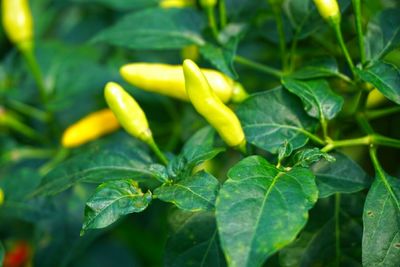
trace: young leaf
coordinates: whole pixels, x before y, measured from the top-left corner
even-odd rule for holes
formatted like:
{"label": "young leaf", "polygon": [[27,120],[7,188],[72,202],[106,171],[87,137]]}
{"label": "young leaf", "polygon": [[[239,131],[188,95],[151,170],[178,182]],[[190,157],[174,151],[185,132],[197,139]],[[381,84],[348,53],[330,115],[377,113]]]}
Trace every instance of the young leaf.
{"label": "young leaf", "polygon": [[201,129],[197,132],[187,141],[182,150],[181,154],[169,162],[168,167],[167,167],[169,176],[176,180],[184,178],[191,175],[193,168],[207,160],[209,160],[213,158],[217,155],[225,150],[225,148],[215,146],[215,132],[212,128],[207,126]]}
{"label": "young leaf", "polygon": [[373,20],[369,22],[365,36],[366,52],[368,59],[373,60],[378,60],[383,58],[387,54],[394,49],[400,46],[400,9],[386,9],[379,13]]}
{"label": "young leaf", "polygon": [[203,210],[205,211],[214,209],[215,200],[219,189],[219,181],[213,176],[203,171],[201,171],[190,177],[185,178],[173,184],[165,184],[154,191],[154,195],[161,200],[175,204],[178,208],[193,212]]}
{"label": "young leaf", "polygon": [[92,197],[87,201],[85,211],[85,217],[82,229],[82,234],[89,229],[105,228],[116,221],[121,217],[128,214],[136,212],[140,212],[147,208],[152,199],[152,195],[151,192],[143,193],[134,180],[119,180],[117,181],[111,181],[103,184],[98,187]]}
{"label": "young leaf", "polygon": [[318,197],[318,193],[314,176],[308,169],[295,167],[288,172],[281,171],[261,157],[257,156],[250,156],[237,164],[228,172],[228,180],[224,183],[217,200],[216,208],[217,222],[222,244],[229,266],[236,267],[254,267],[261,266],[268,257],[294,240],[307,221],[309,209],[313,207]]}
{"label": "young leaf", "polygon": [[[362,246],[362,258],[363,266],[368,267],[395,267],[400,266],[400,208],[399,204],[400,198],[400,180],[383,173],[384,177],[376,177],[367,196],[364,208],[363,220],[364,224],[364,230]],[[387,180],[384,183],[382,179]],[[388,191],[391,190],[393,195]]]}
{"label": "young leaf", "polygon": [[283,78],[282,82],[285,88],[289,90],[292,93],[298,96],[302,100],[305,109],[310,116],[321,120],[324,119],[331,120],[339,113],[342,108],[344,101],[342,97],[336,94],[331,90],[329,85],[326,80],[322,80],[300,81],[287,78]]}
{"label": "young leaf", "polygon": [[129,141],[117,143],[114,147],[104,148],[98,147],[70,159],[65,162],[46,175],[42,180],[41,184],[35,194],[40,194],[51,195],[56,194],[65,190],[79,182],[101,183],[110,180],[117,180],[129,177],[138,181],[148,181],[153,175],[149,167],[152,163],[151,159],[147,153],[147,149],[138,141],[131,139]]}
{"label": "young leaf", "polygon": [[370,83],[376,87],[383,95],[395,103],[400,104],[400,73],[399,69],[395,66],[391,64],[380,61],[377,61],[371,66],[363,70],[357,69],[357,72],[362,80]]}
{"label": "young leaf", "polygon": [[334,162],[335,158],[328,154],[324,152],[323,152],[318,148],[307,148],[296,152],[291,160],[293,166],[309,167],[312,164],[324,159],[328,162]]}
{"label": "young leaf", "polygon": [[210,43],[206,43],[206,44],[200,47],[200,52],[204,58],[211,62],[214,66],[222,72],[233,78],[237,78],[238,76],[233,66],[233,60],[236,53],[237,48],[238,44],[238,38],[233,38],[224,46],[226,47],[221,47]]}
{"label": "young leaf", "polygon": [[214,215],[211,213],[193,213],[180,224],[180,226],[174,234],[170,236],[166,244],[165,261],[165,267],[188,266],[217,267],[222,267],[226,266],[223,254],[220,249],[218,234]]}
{"label": "young leaf", "polygon": [[345,155],[340,153],[331,153],[330,155],[335,159],[334,161],[322,160],[314,164],[311,169],[315,175],[319,191],[319,197],[324,198],[332,195],[336,193],[352,193],[357,192],[366,188],[370,185],[370,179],[366,172],[355,162]]}
{"label": "young leaf", "polygon": [[304,146],[308,141],[307,130],[313,130],[316,125],[316,120],[312,119],[304,112],[301,104],[297,98],[279,87],[272,90],[252,95],[239,106],[237,113],[241,121],[248,142],[258,147],[266,150],[272,153],[278,153],[279,148],[287,141],[291,144],[294,150]]}
{"label": "young leaf", "polygon": [[143,49],[147,50],[152,49],[160,50],[165,49],[175,49],[182,48],[191,44],[203,45],[205,42],[199,34],[204,26],[204,21],[201,15],[193,9],[162,9],[156,8],[154,9],[148,9],[130,14],[123,18],[115,25],[99,33],[93,40],[95,42],[104,42],[113,45],[133,49]]}

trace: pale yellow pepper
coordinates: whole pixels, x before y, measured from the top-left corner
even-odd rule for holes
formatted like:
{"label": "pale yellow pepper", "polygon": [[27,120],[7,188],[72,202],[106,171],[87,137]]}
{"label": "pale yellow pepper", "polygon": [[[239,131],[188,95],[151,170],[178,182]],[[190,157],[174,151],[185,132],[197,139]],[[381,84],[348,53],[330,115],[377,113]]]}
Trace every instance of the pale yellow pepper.
{"label": "pale yellow pepper", "polygon": [[[150,92],[157,93],[186,101],[190,101],[189,100],[185,87],[185,81],[181,65],[172,65],[157,63],[134,63],[125,65],[120,68],[120,73],[124,80],[133,85],[139,88]],[[241,85],[220,72],[209,69],[201,69],[210,85],[222,102],[226,103],[232,100],[239,102],[244,100],[248,96]]]}
{"label": "pale yellow pepper", "polygon": [[314,2],[322,18],[326,20],[333,19],[337,20],[336,19],[340,20],[340,11],[339,6],[337,0],[314,0]]}
{"label": "pale yellow pepper", "polygon": [[195,4],[195,0],[162,0],[161,2],[160,0],[159,6],[163,8],[182,8],[192,6],[196,5]]}
{"label": "pale yellow pepper", "polygon": [[244,133],[239,120],[234,112],[222,102],[211,88],[209,83],[206,77],[197,65],[192,60],[185,60],[183,64],[183,69],[187,93],[191,102],[196,110],[214,127],[221,137],[229,146],[238,148],[244,151],[246,142]]}
{"label": "pale yellow pepper", "polygon": [[28,0],[2,0],[2,17],[4,29],[9,39],[16,45],[21,46],[32,45],[34,33],[33,28],[33,21],[31,12]]}
{"label": "pale yellow pepper", "polygon": [[120,125],[117,119],[113,113],[110,109],[102,109],[104,110],[97,111],[90,114],[69,127],[64,131],[62,138],[62,146],[67,148],[71,148],[79,146],[96,139],[100,137],[113,132],[120,128]]}
{"label": "pale yellow pepper", "polygon": [[4,202],[4,190],[3,192],[2,188],[0,188],[0,207]]}

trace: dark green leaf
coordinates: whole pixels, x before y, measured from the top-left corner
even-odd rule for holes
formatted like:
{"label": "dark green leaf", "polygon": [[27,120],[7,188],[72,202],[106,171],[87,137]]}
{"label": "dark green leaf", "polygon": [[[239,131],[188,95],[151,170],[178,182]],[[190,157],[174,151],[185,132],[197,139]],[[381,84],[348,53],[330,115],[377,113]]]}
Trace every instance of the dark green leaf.
{"label": "dark green leaf", "polygon": [[73,2],[83,3],[92,4],[96,3],[99,4],[103,4],[115,9],[121,10],[134,9],[138,9],[152,6],[156,6],[159,2],[159,0],[137,0],[133,1],[119,0],[73,0]]}
{"label": "dark green leaf", "polygon": [[222,72],[233,78],[237,78],[237,74],[233,66],[233,60],[236,53],[238,42],[238,38],[232,38],[224,47],[218,46],[210,43],[206,43],[206,44],[200,47],[200,52],[204,58],[211,62],[214,66]]}
{"label": "dark green leaf", "polygon": [[252,144],[273,153],[277,153],[282,144],[287,141],[292,145],[293,149],[297,149],[307,144],[308,138],[306,134],[306,130],[313,130],[316,125],[316,121],[308,116],[303,110],[301,103],[297,98],[281,88],[280,88],[256,94],[251,96],[239,106],[237,112],[245,132],[247,141]]}
{"label": "dark green leaf", "polygon": [[134,180],[120,180],[118,181],[111,181],[100,185],[86,203],[84,222],[82,228],[82,234],[89,229],[105,228],[116,221],[121,217],[128,214],[140,212],[147,208],[152,199],[151,192],[143,193]]}
{"label": "dark green leaf", "polygon": [[[362,247],[362,258],[363,266],[368,267],[395,267],[400,266],[400,207],[399,203],[400,197],[400,180],[385,174],[384,177],[376,177],[368,194],[364,208],[363,220],[364,224],[364,231]],[[382,178],[386,180],[384,184]],[[392,191],[393,195],[388,191]]]}
{"label": "dark green leaf", "polygon": [[282,81],[284,87],[294,94],[298,96],[302,100],[305,109],[310,116],[321,120],[332,119],[339,113],[342,108],[344,101],[342,97],[336,94],[331,90],[329,85],[326,80],[319,80],[301,81],[285,78]]}
{"label": "dark green leaf", "polygon": [[190,177],[185,178],[173,184],[166,184],[158,188],[154,191],[154,195],[158,198],[164,201],[173,203],[181,209],[193,212],[203,210],[213,210],[219,187],[219,181],[210,174],[203,171],[201,171]]}
{"label": "dark green leaf", "polygon": [[108,148],[100,147],[95,147],[88,151],[70,159],[60,165],[44,177],[36,193],[49,195],[56,194],[67,189],[73,185],[79,182],[101,183],[110,180],[118,180],[126,178],[131,178],[140,181],[145,181],[154,175],[149,168],[152,163],[151,159],[147,153],[147,149],[143,144],[136,140],[130,138],[121,141]]}
{"label": "dark green leaf", "polygon": [[180,155],[175,158],[169,163],[168,168],[168,172],[169,176],[176,180],[184,178],[187,176],[191,175],[193,168],[207,160],[209,160],[213,158],[220,153],[226,149],[224,147],[215,147],[215,131],[210,127],[204,127],[194,134],[185,144]]}
{"label": "dark green leaf", "polygon": [[367,58],[371,60],[378,60],[384,57],[388,53],[394,49],[400,46],[400,9],[386,9],[379,13],[373,20],[369,22],[365,38],[366,50]]}
{"label": "dark green leaf", "polygon": [[304,66],[292,73],[287,75],[288,78],[297,79],[301,80],[304,79],[313,79],[329,77],[336,76],[340,75],[339,72],[336,60],[333,58],[319,58],[321,59],[312,60]]}
{"label": "dark green leaf", "polygon": [[165,256],[165,267],[173,267],[190,266],[195,267],[199,266],[206,267],[221,267],[226,266],[222,253],[220,250],[216,224],[214,215],[211,213],[193,213],[187,217],[184,221],[180,222],[180,226],[174,234],[170,236],[167,242]]}
{"label": "dark green leaf", "polygon": [[163,9],[148,9],[128,15],[122,19],[115,25],[101,32],[95,37],[93,41],[98,42],[104,42],[113,45],[120,46],[132,49],[175,49],[182,48],[190,44],[203,45],[204,41],[201,36],[200,32],[204,25],[202,17],[195,10],[189,9]]}
{"label": "dark green leaf", "polygon": [[322,160],[315,164],[311,168],[317,179],[316,179],[319,191],[319,197],[322,198],[327,197],[335,193],[352,193],[357,192],[366,188],[370,185],[370,179],[366,172],[355,162],[345,155],[340,153],[332,153],[331,156],[335,157],[335,161]]}
{"label": "dark green leaf", "polygon": [[307,221],[309,208],[312,208],[318,197],[318,193],[314,176],[307,168],[293,168],[288,172],[281,171],[261,157],[253,156],[244,159],[232,168],[228,174],[228,179],[224,184],[217,199],[216,210],[218,227],[222,244],[229,266],[236,267],[254,267],[261,266],[268,257],[294,240]]}
{"label": "dark green leaf", "polygon": [[305,167],[309,167],[310,165],[319,161],[324,158],[327,162],[334,162],[336,159],[332,156],[327,153],[323,152],[318,148],[307,148],[296,152],[293,156],[292,161],[292,165],[297,166]]}
{"label": "dark green leaf", "polygon": [[1,241],[0,242],[0,267],[4,266],[3,265],[4,258],[5,254],[5,250],[3,245]]}
{"label": "dark green leaf", "polygon": [[36,169],[30,168],[21,168],[6,176],[0,180],[0,188],[2,188],[6,197],[6,201],[15,201],[22,202],[26,198],[28,194],[32,193],[41,182],[41,177]]}
{"label": "dark green leaf", "polygon": [[391,64],[380,61],[377,61],[371,66],[363,70],[357,70],[357,72],[363,81],[368,82],[375,86],[383,95],[395,103],[400,104],[400,73],[399,69],[395,66]]}

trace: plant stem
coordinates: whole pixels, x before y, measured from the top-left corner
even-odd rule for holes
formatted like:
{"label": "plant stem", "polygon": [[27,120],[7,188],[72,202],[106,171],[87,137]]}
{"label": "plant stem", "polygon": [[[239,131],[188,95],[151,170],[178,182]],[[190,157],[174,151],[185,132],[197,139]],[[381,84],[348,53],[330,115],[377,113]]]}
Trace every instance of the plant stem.
{"label": "plant stem", "polygon": [[219,13],[220,19],[221,29],[225,28],[225,27],[227,24],[227,20],[226,5],[225,0],[219,0]]}
{"label": "plant stem", "polygon": [[354,146],[363,145],[367,145],[371,144],[371,136],[368,135],[363,137],[358,138],[341,140],[332,141],[325,146],[325,147],[320,150],[323,152],[328,152],[334,149],[339,147]]}
{"label": "plant stem", "polygon": [[352,60],[344,41],[342,32],[340,27],[340,23],[338,22],[334,22],[330,24],[332,25],[336,35],[338,41],[346,60],[349,66],[354,77],[356,77],[355,68]]}
{"label": "plant stem", "polygon": [[36,108],[21,102],[12,99],[7,101],[7,102],[10,106],[12,108],[20,113],[31,117],[43,122],[47,122],[50,120],[50,116],[45,112]]}
{"label": "plant stem", "polygon": [[394,114],[400,112],[400,106],[395,106],[397,107],[393,107],[377,110],[373,110],[365,111],[364,113],[366,118],[370,119],[371,120],[386,116]]}
{"label": "plant stem", "polygon": [[375,134],[371,136],[372,138],[372,143],[375,144],[391,147],[396,148],[400,148],[400,140],[384,136],[377,134]]}
{"label": "plant stem", "polygon": [[352,0],[353,7],[355,15],[356,24],[356,28],[359,46],[360,52],[361,64],[362,62],[363,66],[366,61],[366,57],[365,50],[363,33],[362,26],[361,4],[361,1],[359,0]]}
{"label": "plant stem", "polygon": [[328,134],[328,123],[324,117],[325,116],[321,116],[320,122],[321,126],[324,139],[327,140],[329,139]]}
{"label": "plant stem", "polygon": [[69,150],[65,148],[61,147],[50,161],[40,167],[39,172],[42,176],[46,175],[48,173],[64,160],[69,154]]}
{"label": "plant stem", "polygon": [[152,150],[160,161],[165,165],[169,164],[168,163],[168,159],[165,156],[161,151],[158,146],[155,142],[153,138],[151,138],[147,143]]}
{"label": "plant stem", "polygon": [[302,129],[299,129],[299,133],[300,132],[310,138],[311,140],[320,145],[325,145],[326,143],[325,141],[318,137],[318,136],[311,133],[306,130]]}
{"label": "plant stem", "polygon": [[211,29],[213,35],[216,40],[218,40],[218,35],[219,35],[218,31],[215,17],[214,8],[212,7],[206,7],[206,11],[209,23],[209,25]]}
{"label": "plant stem", "polygon": [[335,242],[336,262],[336,266],[339,267],[340,265],[341,252],[340,243],[340,209],[341,197],[340,193],[336,193],[335,196]]}
{"label": "plant stem", "polygon": [[276,22],[277,26],[277,29],[279,37],[279,44],[281,57],[282,63],[282,69],[286,71],[287,66],[286,47],[286,41],[284,29],[283,25],[282,14],[281,6],[276,4],[272,7]]}
{"label": "plant stem", "polygon": [[280,79],[283,75],[284,74],[280,71],[276,69],[253,61],[243,57],[236,55],[234,59],[237,63],[241,64],[260,71],[271,75]]}
{"label": "plant stem", "polygon": [[386,177],[386,175],[382,167],[379,162],[378,158],[377,157],[377,148],[375,147],[371,147],[370,150],[370,157],[375,169],[377,178],[381,179],[381,180],[389,193],[399,212],[400,212],[400,205],[399,201],[394,192]]}
{"label": "plant stem", "polygon": [[28,45],[30,46],[23,46],[19,47],[20,50],[32,74],[37,86],[41,100],[44,105],[47,103],[47,95],[42,75],[39,65],[36,59],[36,57],[34,53],[33,45]]}
{"label": "plant stem", "polygon": [[372,127],[368,121],[363,113],[358,113],[356,116],[356,120],[357,122],[365,133],[369,134],[373,134],[374,132],[373,128]]}

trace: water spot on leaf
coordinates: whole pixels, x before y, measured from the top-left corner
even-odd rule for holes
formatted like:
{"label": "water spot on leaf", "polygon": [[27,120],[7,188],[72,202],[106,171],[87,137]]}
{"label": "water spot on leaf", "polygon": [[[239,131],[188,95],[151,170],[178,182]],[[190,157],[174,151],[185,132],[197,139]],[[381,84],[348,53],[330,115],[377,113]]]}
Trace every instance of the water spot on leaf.
{"label": "water spot on leaf", "polygon": [[373,217],[374,217],[374,213],[372,211],[368,211],[367,214],[368,216]]}
{"label": "water spot on leaf", "polygon": [[395,243],[394,246],[395,248],[400,249],[400,243]]}

